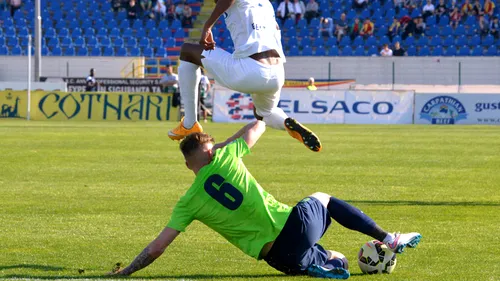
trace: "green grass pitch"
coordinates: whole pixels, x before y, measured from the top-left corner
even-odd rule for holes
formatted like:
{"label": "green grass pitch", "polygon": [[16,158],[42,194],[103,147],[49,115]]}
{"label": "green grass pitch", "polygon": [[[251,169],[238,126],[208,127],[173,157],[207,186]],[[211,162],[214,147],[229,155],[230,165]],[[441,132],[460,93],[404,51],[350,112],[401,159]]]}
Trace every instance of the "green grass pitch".
{"label": "green grass pitch", "polygon": [[[247,166],[263,187],[281,201],[291,205],[315,191],[323,191],[350,202],[368,214],[389,231],[420,231],[424,237],[417,249],[409,249],[399,257],[394,274],[377,276],[362,275],[357,265],[356,256],[360,246],[371,238],[343,228],[335,222],[321,241],[324,246],[344,253],[349,260],[353,280],[500,280],[500,128],[480,126],[404,126],[314,125],[310,127],[321,137],[324,148],[320,153],[312,153],[284,132],[268,129],[251,154],[244,159]],[[175,123],[35,122],[1,120],[0,125],[0,279],[100,279],[117,261],[127,265],[166,225],[175,202],[192,183],[193,175],[185,166],[177,143],[167,139],[167,132]],[[133,275],[130,279],[195,280],[315,280],[308,277],[288,277],[245,255],[214,232],[196,221],[167,250],[164,255],[147,268]],[[241,124],[205,124],[205,130],[222,141],[240,128]]]}

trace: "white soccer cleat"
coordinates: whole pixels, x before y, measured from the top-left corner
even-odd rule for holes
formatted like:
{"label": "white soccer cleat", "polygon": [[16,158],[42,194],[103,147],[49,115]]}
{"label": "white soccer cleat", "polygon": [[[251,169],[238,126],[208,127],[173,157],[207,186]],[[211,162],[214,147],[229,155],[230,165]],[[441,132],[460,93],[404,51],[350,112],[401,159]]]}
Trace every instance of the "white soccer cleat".
{"label": "white soccer cleat", "polygon": [[422,238],[421,234],[414,232],[410,233],[406,233],[404,234],[396,233],[394,234],[394,238],[391,242],[386,242],[385,244],[392,252],[397,253],[402,253],[406,247],[415,248],[418,244]]}

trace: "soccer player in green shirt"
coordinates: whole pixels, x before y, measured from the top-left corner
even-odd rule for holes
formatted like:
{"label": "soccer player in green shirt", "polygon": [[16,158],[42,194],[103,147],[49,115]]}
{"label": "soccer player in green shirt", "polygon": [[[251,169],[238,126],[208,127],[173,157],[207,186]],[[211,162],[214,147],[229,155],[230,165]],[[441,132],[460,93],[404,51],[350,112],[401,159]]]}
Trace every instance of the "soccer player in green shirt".
{"label": "soccer player in green shirt", "polygon": [[214,139],[205,133],[194,133],[187,136],[180,144],[180,148],[185,158],[186,165],[196,176],[193,184],[179,200],[165,229],[126,268],[116,270],[114,274],[129,275],[147,266],[160,256],[181,232],[194,220],[198,220],[220,234],[231,243],[248,255],[258,260],[263,259],[274,268],[286,274],[299,275],[338,279],[346,279],[350,276],[347,259],[341,253],[326,250],[316,242],[323,236],[330,224],[332,218],[344,227],[361,232],[383,242],[394,252],[400,253],[407,247],[416,247],[422,236],[418,233],[388,233],[381,228],[370,218],[358,209],[341,200],[324,193],[315,193],[301,201],[293,208],[281,203],[263,189],[246,168],[242,159],[256,143],[265,130],[265,122],[255,121],[245,126],[233,136],[224,142],[214,145]]}

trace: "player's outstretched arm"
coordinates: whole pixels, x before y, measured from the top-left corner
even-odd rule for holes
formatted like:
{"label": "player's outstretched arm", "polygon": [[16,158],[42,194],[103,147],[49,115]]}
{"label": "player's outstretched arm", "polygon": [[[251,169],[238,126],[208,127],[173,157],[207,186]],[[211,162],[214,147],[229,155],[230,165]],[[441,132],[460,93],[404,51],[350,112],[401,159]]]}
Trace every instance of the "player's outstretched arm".
{"label": "player's outstretched arm", "polygon": [[122,270],[113,273],[113,274],[129,276],[133,273],[146,267],[163,254],[165,250],[173,241],[179,234],[180,232],[172,228],[166,227],[158,236],[158,237],[149,244],[134,260],[131,264]]}
{"label": "player's outstretched arm", "polygon": [[252,148],[261,136],[265,131],[265,122],[258,120],[250,123],[246,125],[242,128],[236,133],[225,141],[221,143],[219,143],[214,146],[214,150],[225,146],[237,139],[243,137],[249,148]]}

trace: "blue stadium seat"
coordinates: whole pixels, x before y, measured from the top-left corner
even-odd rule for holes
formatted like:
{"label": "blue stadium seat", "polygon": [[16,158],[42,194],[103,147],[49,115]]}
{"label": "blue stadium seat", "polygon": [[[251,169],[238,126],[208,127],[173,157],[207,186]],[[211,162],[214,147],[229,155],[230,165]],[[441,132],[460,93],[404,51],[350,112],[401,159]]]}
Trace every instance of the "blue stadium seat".
{"label": "blue stadium seat", "polygon": [[90,52],[90,56],[102,56],[101,48],[92,48]]}
{"label": "blue stadium seat", "polygon": [[305,46],[313,44],[312,43],[309,37],[306,37],[302,39],[300,43],[301,46]]}
{"label": "blue stadium seat", "polygon": [[293,46],[291,46],[289,52],[288,51],[288,56],[299,56],[299,50],[297,46],[295,45]]}
{"label": "blue stadium seat", "polygon": [[53,28],[53,23],[51,19],[49,17],[48,19],[44,19],[42,22],[42,27],[45,31],[48,28]]}
{"label": "blue stadium seat", "polygon": [[80,37],[75,38],[74,41],[74,46],[78,48],[82,48],[86,46],[85,41],[85,39],[84,38],[80,36]]}
{"label": "blue stadium seat", "polygon": [[[355,50],[353,55],[356,56],[365,56],[365,53],[364,46],[357,46]],[[346,48],[344,48],[343,51],[343,56],[346,49]],[[347,49],[347,53],[346,55],[350,55],[348,53],[349,53]]]}
{"label": "blue stadium seat", "polygon": [[444,27],[449,25],[449,20],[448,16],[444,15],[442,17],[441,15],[439,22],[439,26]]}
{"label": "blue stadium seat", "polygon": [[459,50],[457,54],[459,56],[469,56],[470,54],[470,50],[468,46],[464,45],[465,46],[462,46]]}
{"label": "blue stadium seat", "polygon": [[434,47],[434,48],[432,52],[432,56],[443,56],[444,52],[443,47],[441,46],[438,46]]}
{"label": "blue stadium seat", "polygon": [[82,29],[80,28],[77,28],[73,29],[71,33],[71,37],[75,38],[74,39],[78,37],[82,36]]}
{"label": "blue stadium seat", "polygon": [[156,28],[156,22],[154,20],[150,19],[146,21],[145,28],[148,29]]}
{"label": "blue stadium seat", "polygon": [[148,38],[144,37],[141,39],[140,39],[139,43],[139,47],[144,48],[148,47],[150,46],[150,42]]}
{"label": "blue stadium seat", "polygon": [[126,47],[130,48],[138,46],[137,45],[137,39],[135,38],[130,38],[128,39],[127,39],[126,43]]}
{"label": "blue stadium seat", "polygon": [[160,36],[160,32],[156,28],[152,28],[148,30],[147,35],[150,38],[155,38]]}
{"label": "blue stadium seat", "polygon": [[320,23],[318,18],[313,18],[310,23],[309,26],[309,28],[317,28],[319,26],[319,22]]}
{"label": "blue stadium seat", "polygon": [[419,56],[428,56],[430,55],[430,51],[428,46],[424,46],[420,48],[419,52]]}
{"label": "blue stadium seat", "polygon": [[318,56],[324,56],[326,55],[326,51],[324,47],[325,46],[318,46],[315,51],[315,55]]}
{"label": "blue stadium seat", "polygon": [[97,37],[100,38],[108,37],[108,30],[105,28],[100,28],[99,30],[98,28]]}
{"label": "blue stadium seat", "polygon": [[84,19],[80,25],[80,28],[85,29],[90,28],[88,27],[93,27],[93,23],[91,19],[89,18],[85,18],[87,19]]}
{"label": "blue stadium seat", "polygon": [[79,56],[88,56],[88,49],[85,47],[81,47],[83,48],[79,48],[77,54]]}
{"label": "blue stadium seat", "polygon": [[384,36],[380,38],[379,43],[379,45],[389,44],[391,43],[388,37],[384,35]]}
{"label": "blue stadium seat", "polygon": [[302,51],[301,55],[302,53],[302,56],[311,56],[313,55],[312,48],[311,46],[307,45],[303,47]]}
{"label": "blue stadium seat", "polygon": [[129,49],[129,55],[132,56],[137,57],[141,56],[141,52],[139,48],[137,47],[133,47]]}
{"label": "blue stadium seat", "polygon": [[136,35],[134,35],[138,38],[147,37],[147,34],[145,29],[144,28],[140,28],[136,30]]}
{"label": "blue stadium seat", "polygon": [[91,27],[87,28],[86,28],[84,32],[84,35],[87,37],[91,36],[95,36],[96,35],[95,33],[95,29]]}
{"label": "blue stadium seat", "polygon": [[437,35],[433,37],[432,38],[429,43],[430,46],[435,46],[442,45],[443,43],[440,36],[438,35]]}
{"label": "blue stadium seat", "polygon": [[370,10],[366,9],[362,11],[360,17],[363,19],[367,18],[371,18],[371,15]]}
{"label": "blue stadium seat", "polygon": [[11,50],[11,55],[14,56],[21,56],[22,54],[22,50],[20,46],[18,45],[14,46]]}
{"label": "blue stadium seat", "polygon": [[343,36],[340,42],[339,41],[339,46],[343,47],[346,46],[351,45],[351,41],[349,37],[347,36]]}
{"label": "blue stadium seat", "polygon": [[155,54],[156,57],[167,57],[167,52],[165,48],[161,48],[157,49],[157,50]]}
{"label": "blue stadium seat", "polygon": [[42,46],[41,51],[42,56],[48,56],[49,54],[49,50],[47,46]]}
{"label": "blue stadium seat", "polygon": [[[20,46],[24,48],[23,49],[27,47],[29,44],[29,38],[27,37],[21,37],[20,40]],[[32,43],[32,47],[34,43],[32,41],[31,45]]]}
{"label": "blue stadium seat", "polygon": [[456,47],[455,45],[449,45],[445,53],[445,56],[456,56],[457,52]]}
{"label": "blue stadium seat", "polygon": [[[460,25],[455,29],[453,34],[456,36],[461,36],[466,34],[466,30],[464,26],[462,25]],[[468,19],[470,18],[474,18],[472,17],[468,17]]]}
{"label": "blue stadium seat", "polygon": [[496,56],[498,53],[497,47],[494,45],[492,45],[487,49],[486,56]]}
{"label": "blue stadium seat", "polygon": [[393,37],[392,42],[393,43],[398,42],[402,42],[402,38],[398,35],[397,35]]}
{"label": "blue stadium seat", "polygon": [[482,56],[483,54],[483,50],[482,46],[478,45],[472,50],[472,56]]}
{"label": "blue stadium seat", "polygon": [[[110,38],[106,38],[108,37],[104,38],[103,38],[98,41],[96,40],[98,39],[95,40],[97,44],[98,45],[102,47],[107,47],[112,45]],[[90,43],[90,37],[88,41],[87,44],[88,46]],[[95,38],[97,37],[92,37]],[[94,42],[93,40],[92,42]]]}
{"label": "blue stadium seat", "polygon": [[154,48],[163,48],[163,39],[159,37],[155,37],[155,39],[153,39],[152,46]]}
{"label": "blue stadium seat", "polygon": [[0,45],[0,55],[7,55],[9,54],[9,50],[8,50],[7,46],[3,45]]}
{"label": "blue stadium seat", "polygon": [[118,26],[117,22],[113,19],[109,20],[108,19],[106,26],[107,29],[110,30],[114,28],[117,28]]}
{"label": "blue stadium seat", "polygon": [[113,46],[116,47],[122,47],[124,44],[124,40],[121,38],[116,38],[113,43]]}
{"label": "blue stadium seat", "polygon": [[16,37],[8,37],[7,40],[7,46],[9,47],[13,47],[19,45],[19,39]]}
{"label": "blue stadium seat", "polygon": [[378,51],[377,47],[374,45],[372,45],[368,50],[367,55],[370,56],[374,56],[378,55],[379,52]]}
{"label": "blue stadium seat", "polygon": [[408,46],[416,44],[415,43],[415,38],[412,36],[410,36],[406,38],[404,42],[404,44]]}
{"label": "blue stadium seat", "polygon": [[52,48],[58,46],[59,46],[59,39],[56,37],[52,37],[47,44],[49,48],[50,47]]}
{"label": "blue stadium seat", "polygon": [[135,29],[143,28],[143,25],[141,20],[135,20],[132,25],[132,28]]}
{"label": "blue stadium seat", "polygon": [[307,22],[306,20],[302,18],[302,19],[299,20],[297,24],[296,28],[299,29],[307,28]]}
{"label": "blue stadium seat", "polygon": [[464,23],[465,25],[470,26],[475,24],[476,22],[476,18],[474,17],[467,17],[467,18]]}
{"label": "blue stadium seat", "polygon": [[424,36],[421,37],[415,40],[415,45],[418,47],[422,47],[428,44],[429,43],[426,37]]}
{"label": "blue stadium seat", "polygon": [[430,26],[429,29],[426,34],[430,36],[434,36],[439,34],[439,27],[438,27],[434,25],[435,26]]}
{"label": "blue stadium seat", "polygon": [[357,14],[355,10],[352,9],[350,10],[346,13],[346,16],[347,20],[354,20],[355,17],[357,17]]}
{"label": "blue stadium seat", "polygon": [[357,46],[363,46],[364,44],[363,38],[361,36],[357,36],[354,40],[352,44],[352,45]]}
{"label": "blue stadium seat", "polygon": [[489,47],[487,46],[494,45],[494,40],[495,40],[493,36],[490,34],[488,35],[482,39],[482,46]]}
{"label": "blue stadium seat", "polygon": [[171,25],[170,28],[173,29],[181,29],[182,27],[182,25],[180,21],[178,20],[173,20]]}
{"label": "blue stadium seat", "polygon": [[416,56],[416,47],[413,45],[412,45],[408,47],[407,52],[408,56]]}
{"label": "blue stadium seat", "polygon": [[66,37],[62,38],[62,39],[60,43],[60,46],[64,48],[67,47],[72,46],[73,43],[71,37]]}
{"label": "blue stadium seat", "polygon": [[[319,37],[315,38],[312,42],[312,46],[315,47],[323,46],[325,45],[325,41],[322,37]],[[293,45],[290,43],[289,41],[289,45]]]}
{"label": "blue stadium seat", "polygon": [[175,38],[171,37],[167,39],[166,46],[168,48],[175,47],[176,45],[176,43]]}
{"label": "blue stadium seat", "polygon": [[297,32],[295,28],[293,26],[291,27],[285,32],[285,36],[288,37],[297,36]]}
{"label": "blue stadium seat", "polygon": [[51,55],[54,56],[62,56],[62,50],[59,46],[55,46],[57,47],[52,48]]}
{"label": "blue stadium seat", "polygon": [[109,36],[109,37],[114,38],[120,37],[121,35],[121,33],[119,29],[117,28],[113,28],[110,33]]}
{"label": "blue stadium seat", "polygon": [[300,30],[298,36],[303,38],[304,37],[309,37],[310,35],[310,30],[308,28],[304,28]]}
{"label": "blue stadium seat", "polygon": [[398,17],[401,18],[405,16],[409,16],[409,13],[407,9],[403,8],[401,9],[400,10],[398,14]]}
{"label": "blue stadium seat", "polygon": [[125,19],[121,21],[119,25],[119,28],[122,29],[130,28],[130,22],[126,19]]}
{"label": "blue stadium seat", "polygon": [[481,40],[480,36],[476,34],[476,35],[471,38],[471,40],[470,40],[468,45],[471,46],[476,46],[481,44]]}
{"label": "blue stadium seat", "polygon": [[103,50],[103,56],[114,56],[114,51],[112,47],[105,47]]}
{"label": "blue stadium seat", "polygon": [[184,29],[180,28],[181,29],[177,29],[175,32],[174,37],[177,38],[183,38],[187,37],[186,33],[185,33]]}
{"label": "blue stadium seat", "polygon": [[448,46],[454,45],[454,37],[452,35],[448,35],[450,36],[446,37],[442,45],[445,47],[450,47]]}
{"label": "blue stadium seat", "polygon": [[73,29],[81,26],[80,25],[79,21],[75,18],[71,20],[70,19],[66,26],[70,29]]}
{"label": "blue stadium seat", "polygon": [[414,9],[412,12],[410,17],[412,18],[416,18],[416,17],[420,16],[420,10],[418,9]]}
{"label": "blue stadium seat", "polygon": [[102,28],[106,28],[106,27],[103,20],[100,18],[98,19],[96,19],[93,27],[94,27],[95,30],[98,30]]}
{"label": "blue stadium seat", "polygon": [[68,37],[70,36],[69,29],[65,28],[61,28],[60,30],[59,28],[58,35],[61,38]]}
{"label": "blue stadium seat", "polygon": [[118,49],[116,53],[117,56],[127,56],[128,54],[127,49],[123,47],[122,47],[118,48]]}
{"label": "blue stadium seat", "polygon": [[440,34],[442,35],[440,36],[447,36],[452,35],[453,31],[452,27],[450,26],[447,26],[443,27]]}
{"label": "blue stadium seat", "polygon": [[148,48],[144,48],[142,54],[145,57],[153,57],[154,55],[154,50],[152,48],[146,47]]}
{"label": "blue stadium seat", "polygon": [[0,46],[6,45],[5,44],[6,40],[5,39],[0,33]]}
{"label": "blue stadium seat", "polygon": [[286,31],[286,29],[294,28],[295,24],[295,21],[293,19],[289,18],[287,20],[286,19],[283,27]]}
{"label": "blue stadium seat", "polygon": [[461,46],[468,45],[468,41],[466,36],[462,35],[463,36],[458,37],[456,43],[457,46]]}
{"label": "blue stadium seat", "polygon": [[471,36],[475,35],[477,31],[476,30],[478,29],[477,26],[472,26],[466,29],[466,34],[467,36]]}
{"label": "blue stadium seat", "polygon": [[75,56],[76,54],[75,48],[74,47],[70,47],[66,49],[64,53],[65,56]]}
{"label": "blue stadium seat", "polygon": [[351,46],[349,45],[344,47],[343,47],[341,52],[342,56],[351,56],[353,55],[353,51]]}
{"label": "blue stadium seat", "polygon": [[160,30],[165,30],[169,28],[169,24],[167,20],[161,20],[158,26],[159,31]]}
{"label": "blue stadium seat", "polygon": [[56,23],[55,28],[59,30],[59,29],[64,28],[66,28],[66,21],[62,20],[56,20]]}
{"label": "blue stadium seat", "polygon": [[330,47],[327,53],[330,56],[339,56],[339,50],[337,46],[335,45],[334,45]]}

